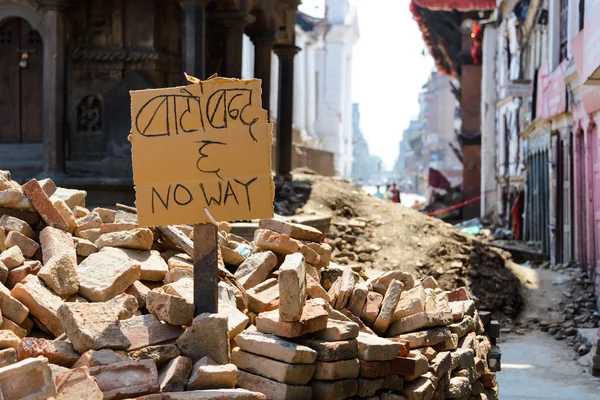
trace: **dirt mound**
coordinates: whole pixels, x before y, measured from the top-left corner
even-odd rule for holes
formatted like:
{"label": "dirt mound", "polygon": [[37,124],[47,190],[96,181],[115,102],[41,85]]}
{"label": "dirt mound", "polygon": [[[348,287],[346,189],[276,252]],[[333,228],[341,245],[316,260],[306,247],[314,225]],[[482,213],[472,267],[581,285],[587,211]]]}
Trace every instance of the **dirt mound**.
{"label": "dirt mound", "polygon": [[[311,193],[301,211],[305,213],[326,213],[333,216],[332,234],[335,260],[337,256],[349,263],[363,263],[368,276],[380,271],[400,269],[420,276],[433,275],[445,290],[467,285],[480,300],[482,309],[497,311],[513,319],[521,310],[523,301],[520,291],[520,281],[505,264],[510,257],[508,252],[492,248],[462,233],[451,225],[437,219],[425,216],[417,211],[400,205],[382,201],[371,196],[352,183],[334,178],[308,175],[296,175],[294,180],[303,181],[304,193]],[[371,253],[372,257],[364,257],[359,254],[352,255],[356,245],[362,248],[368,245],[378,250]],[[366,227],[358,230],[343,227],[353,226],[353,221],[365,222]],[[310,183],[310,191],[305,189],[306,182]],[[277,201],[284,202],[283,195]]]}

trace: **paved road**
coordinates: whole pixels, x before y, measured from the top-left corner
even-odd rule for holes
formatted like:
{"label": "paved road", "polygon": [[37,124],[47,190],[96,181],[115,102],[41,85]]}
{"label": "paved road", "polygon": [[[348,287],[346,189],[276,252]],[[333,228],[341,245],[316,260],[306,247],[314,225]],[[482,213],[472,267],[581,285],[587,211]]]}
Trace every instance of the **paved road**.
{"label": "paved road", "polygon": [[530,332],[523,336],[515,335],[508,335],[499,343],[502,354],[502,371],[497,374],[497,379],[499,383],[500,400],[600,400],[600,382],[589,375],[582,366],[571,359],[571,352],[565,344],[554,340],[550,335],[542,332]]}

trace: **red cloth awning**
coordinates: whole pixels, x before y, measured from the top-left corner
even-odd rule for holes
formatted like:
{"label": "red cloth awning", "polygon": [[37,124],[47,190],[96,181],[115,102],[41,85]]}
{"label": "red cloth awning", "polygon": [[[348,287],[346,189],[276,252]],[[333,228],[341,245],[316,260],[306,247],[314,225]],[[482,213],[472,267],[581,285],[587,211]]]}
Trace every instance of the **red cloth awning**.
{"label": "red cloth awning", "polygon": [[449,11],[456,10],[461,12],[476,11],[485,11],[494,10],[496,7],[496,0],[412,0],[413,3],[419,7],[428,9],[434,11]]}

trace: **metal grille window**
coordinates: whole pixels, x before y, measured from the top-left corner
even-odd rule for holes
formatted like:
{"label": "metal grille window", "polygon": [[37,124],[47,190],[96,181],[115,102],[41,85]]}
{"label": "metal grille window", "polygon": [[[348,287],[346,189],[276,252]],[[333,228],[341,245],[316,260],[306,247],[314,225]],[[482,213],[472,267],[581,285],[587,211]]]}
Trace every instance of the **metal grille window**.
{"label": "metal grille window", "polygon": [[568,35],[568,0],[560,0],[560,20],[559,41],[560,45],[559,52],[559,63],[567,57]]}

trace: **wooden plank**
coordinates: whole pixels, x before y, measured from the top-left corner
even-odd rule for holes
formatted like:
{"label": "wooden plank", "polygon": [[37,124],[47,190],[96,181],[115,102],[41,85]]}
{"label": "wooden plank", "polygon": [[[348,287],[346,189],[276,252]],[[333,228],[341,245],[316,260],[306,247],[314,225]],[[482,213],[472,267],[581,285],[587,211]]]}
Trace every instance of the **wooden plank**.
{"label": "wooden plank", "polygon": [[191,239],[186,236],[178,229],[172,226],[162,226],[157,228],[170,240],[184,252],[191,257],[194,257],[194,244]]}
{"label": "wooden plank", "polygon": [[212,224],[198,224],[194,226],[193,256],[194,264],[194,294],[195,316],[204,313],[217,313],[218,309],[218,299],[217,290],[218,280],[217,276],[218,272],[218,268],[217,227]]}

